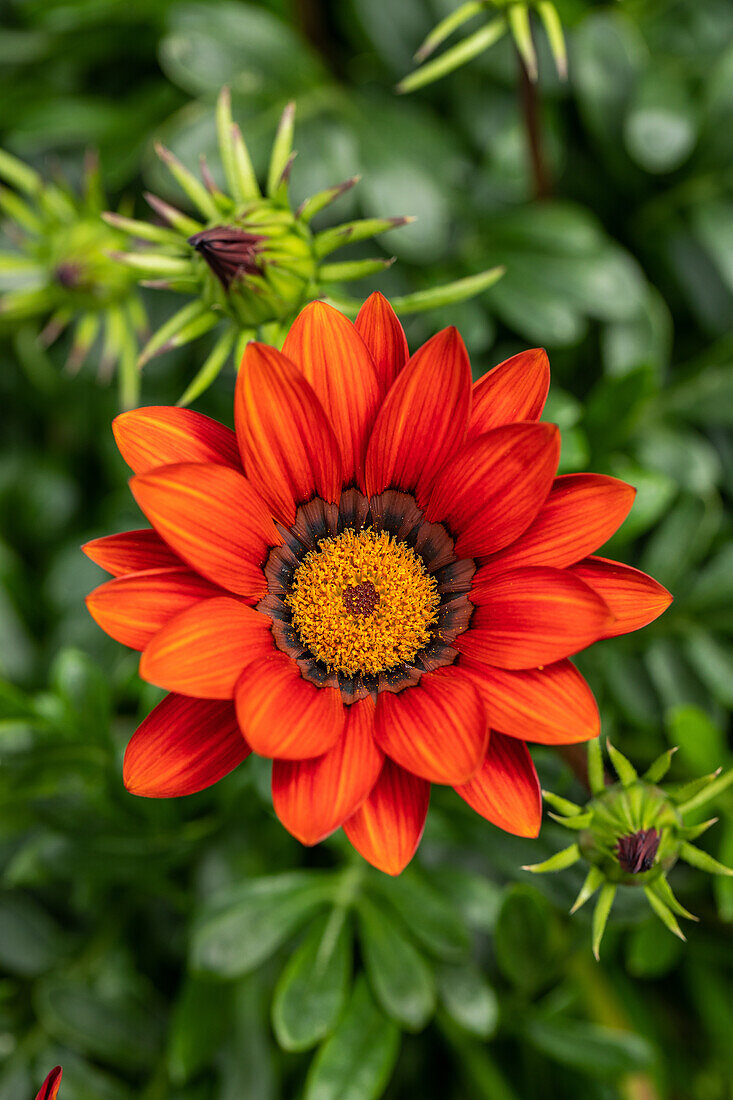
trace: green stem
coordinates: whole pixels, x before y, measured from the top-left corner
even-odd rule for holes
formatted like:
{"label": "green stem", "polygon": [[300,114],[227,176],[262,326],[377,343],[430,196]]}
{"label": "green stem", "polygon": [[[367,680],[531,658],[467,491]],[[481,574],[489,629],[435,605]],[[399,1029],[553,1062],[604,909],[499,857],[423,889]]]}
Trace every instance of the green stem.
{"label": "green stem", "polygon": [[531,80],[525,64],[521,56],[517,50],[517,59],[520,71],[519,92],[521,112],[523,117],[535,199],[544,200],[551,196],[552,189],[550,177],[546,162],[541,126],[539,106],[539,98],[537,84]]}

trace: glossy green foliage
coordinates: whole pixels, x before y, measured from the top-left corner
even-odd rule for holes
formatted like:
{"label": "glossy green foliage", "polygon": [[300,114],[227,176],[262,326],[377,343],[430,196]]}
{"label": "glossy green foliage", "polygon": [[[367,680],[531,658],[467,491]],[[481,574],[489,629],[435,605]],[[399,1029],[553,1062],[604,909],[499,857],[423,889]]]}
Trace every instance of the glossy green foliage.
{"label": "glossy green foliage", "polygon": [[[506,835],[473,814],[448,790],[434,790],[425,838],[414,866],[394,881],[356,861],[341,834],[308,851],[291,839],[272,814],[267,764],[252,759],[214,788],[178,802],[137,800],[121,786],[121,757],[131,732],[160,696],[138,680],[137,657],[100,634],[82,600],[104,577],[77,549],[88,537],[140,525],[110,431],[118,396],[94,378],[105,349],[94,333],[70,331],[44,349],[32,324],[16,318],[0,335],[0,1100],[30,1099],[53,1064],[65,1066],[60,1100],[411,1100],[416,1096],[454,1100],[727,1098],[733,1073],[730,1000],[733,885],[683,858],[674,870],[674,897],[700,917],[683,945],[660,925],[642,891],[617,889],[597,964],[591,954],[593,900],[569,917],[587,870],[566,860],[556,874],[531,878],[522,866],[542,863],[577,839],[547,818],[537,842]],[[57,161],[78,193],[86,147],[98,147],[110,206],[136,221],[153,222],[141,195],[150,191],[194,214],[152,150],[160,140],[193,172],[202,153],[219,187],[225,183],[214,123],[217,93],[226,82],[261,185],[266,185],[273,134],[287,101],[298,99],[297,149],[289,186],[295,207],[310,195],[309,222],[326,255],[336,226],[395,213],[417,219],[372,241],[352,240],[337,259],[397,261],[349,287],[356,299],[377,288],[395,299],[426,291],[426,312],[405,319],[411,348],[446,324],[457,324],[470,351],[475,376],[526,346],[547,346],[554,376],[545,416],[563,429],[562,472],[590,469],[624,478],[638,488],[634,509],[606,552],[653,573],[676,597],[664,618],[641,633],[599,644],[578,662],[600,701],[604,733],[640,774],[669,765],[664,784],[683,786],[732,763],[726,732],[733,701],[733,337],[733,52],[733,14],[726,0],[556,4],[568,49],[568,80],[560,81],[541,16],[529,16],[540,76],[535,87],[541,178],[529,157],[514,41],[509,33],[440,80],[400,98],[393,91],[431,30],[460,6],[459,0],[339,0],[323,2],[7,0],[0,36],[0,146],[49,179]],[[147,367],[140,380],[142,404],[172,404],[203,373],[196,408],[231,423],[232,373],[217,375],[235,347],[204,331]],[[686,813],[696,851],[733,863],[733,793],[712,781],[713,798]],[[582,807],[588,793],[556,750],[533,749],[543,787]],[[506,273],[470,301],[447,304],[430,291],[502,264]],[[182,300],[162,290],[142,292],[152,334],[169,322]],[[63,370],[75,338],[88,345],[88,365],[74,379]],[[331,208],[327,188],[358,173],[363,178]],[[479,13],[435,54],[488,20]]]}

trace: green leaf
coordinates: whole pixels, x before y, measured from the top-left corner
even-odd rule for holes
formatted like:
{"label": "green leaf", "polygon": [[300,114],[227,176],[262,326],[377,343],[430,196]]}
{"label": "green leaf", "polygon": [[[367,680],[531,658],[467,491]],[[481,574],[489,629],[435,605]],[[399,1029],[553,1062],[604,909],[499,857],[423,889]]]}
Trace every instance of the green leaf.
{"label": "green leaf", "polygon": [[306,1083],[304,1100],[378,1100],[387,1084],[398,1055],[400,1038],[398,1026],[384,1017],[374,1004],[365,981],[361,978],[356,984],[349,1004],[336,1030],[319,1051],[311,1066]]}
{"label": "green leaf", "polygon": [[603,873],[596,867],[591,867],[570,910],[571,914],[577,912],[594,893],[604,881]]}
{"label": "green leaf", "polygon": [[266,996],[257,976],[251,976],[235,984],[233,1026],[229,1037],[223,1037],[218,1060],[220,1068],[220,1090],[216,1095],[216,1100],[275,1100],[279,1095],[276,1078],[274,1053],[266,1006],[270,996],[269,987]]}
{"label": "green leaf", "polygon": [[679,805],[678,809],[683,815],[696,810],[719,797],[733,782],[733,767],[715,778],[709,783],[704,785],[702,789],[694,793]]}
{"label": "green leaf", "polygon": [[160,327],[147,343],[140,354],[138,365],[142,366],[155,356],[160,353],[173,337],[185,330],[188,325],[205,317],[211,316],[208,306],[197,299],[188,303],[179,310]]}
{"label": "green leaf", "polygon": [[182,164],[172,152],[158,142],[156,146],[156,153],[166,165],[182,190],[204,218],[217,220],[219,216],[219,210],[213,197],[206,188],[194,174]]}
{"label": "green leaf", "polygon": [[649,886],[649,890],[657,896],[673,912],[678,915],[697,922],[699,919],[682,905],[675,896],[666,878],[663,875],[653,881]]}
{"label": "green leaf", "polygon": [[614,456],[611,463],[611,473],[632,485],[637,491],[632,511],[620,531],[614,537],[614,545],[623,545],[649,530],[667,510],[677,493],[677,485],[671,478],[656,471],[643,468],[625,458]]}
{"label": "green leaf", "polygon": [[583,1022],[561,1017],[530,1020],[524,1032],[528,1041],[545,1056],[556,1062],[597,1077],[614,1077],[649,1067],[654,1060],[654,1052],[647,1040],[633,1032]]}
{"label": "green leaf", "polygon": [[535,82],[538,77],[537,57],[532,36],[528,5],[523,3],[512,3],[508,8],[508,16],[510,28],[518,51],[521,57],[530,80]]}
{"label": "green leaf", "polygon": [[482,1039],[489,1039],[494,1033],[498,1024],[499,1008],[496,994],[481,972],[473,964],[455,965],[444,964],[438,968],[437,977],[439,995],[444,1008],[455,1021],[465,1030]]}
{"label": "green leaf", "polygon": [[321,265],[319,272],[320,279],[324,282],[339,282],[350,281],[364,278],[380,273],[394,264],[394,257],[386,259],[378,258],[335,262]]}
{"label": "green leaf", "polygon": [[345,246],[357,243],[414,221],[414,217],[369,218],[357,220],[327,229],[316,235],[314,239],[314,249],[316,256],[320,259]]}
{"label": "green leaf", "polygon": [[645,546],[639,566],[673,591],[683,578],[704,556],[721,523],[721,512],[719,500],[712,496],[702,499],[684,493],[677,501],[651,535]]}
{"label": "green leaf", "polygon": [[665,396],[665,405],[670,411],[683,418],[704,426],[711,424],[732,425],[733,421],[733,363],[720,366],[713,364],[698,372],[693,377],[671,389]]}
{"label": "green leaf", "polygon": [[655,784],[662,780],[667,773],[671,765],[672,759],[679,746],[675,746],[660,755],[649,767],[644,773],[642,778],[647,782]]}
{"label": "green leaf", "polygon": [[543,800],[564,816],[569,817],[573,817],[581,815],[582,809],[579,805],[557,795],[552,792],[543,790],[542,792]]}
{"label": "green leaf", "polygon": [[587,812],[567,817],[548,812],[548,816],[566,828],[578,831],[585,829],[589,826],[593,818],[593,810],[588,810]]}
{"label": "green leaf", "polygon": [[273,1027],[279,1043],[285,1050],[296,1051],[309,1049],[331,1032],[336,1024],[346,1002],[351,966],[351,932],[349,924],[340,910],[335,909],[329,918],[319,918],[312,926],[303,942],[290,959],[275,988],[272,1010]]}
{"label": "green leaf", "polygon": [[587,759],[588,781],[592,795],[598,796],[604,792],[606,786],[602,751],[600,738],[596,738],[589,741],[587,747]]}
{"label": "green leaf", "polygon": [[64,956],[68,949],[67,937],[54,919],[33,899],[19,891],[0,893],[0,965],[9,973],[30,977],[39,976],[56,965]]}
{"label": "green leaf", "polygon": [[177,404],[183,407],[188,406],[210,387],[220,373],[231,353],[237,336],[237,330],[233,325],[226,328],[216,341],[201,367],[187,387]]}
{"label": "green leaf", "polygon": [[109,681],[98,665],[84,653],[75,649],[64,649],[56,658],[51,673],[51,683],[67,706],[69,729],[77,735],[96,742],[104,742],[108,739],[111,713],[111,699]]}
{"label": "green leaf", "polygon": [[398,93],[409,93],[437,80],[472,60],[497,42],[506,31],[507,23],[502,15],[491,21],[433,60],[425,64],[401,80],[396,89]]}
{"label": "green leaf", "polygon": [[676,918],[669,907],[665,903],[650,887],[645,886],[644,891],[651,907],[654,912],[670,931],[681,940],[685,942],[686,938],[680,927]]}
{"label": "green leaf", "polygon": [[445,285],[392,298],[391,303],[397,314],[404,315],[439,308],[467,300],[472,298],[493,286],[504,274],[504,267],[497,267],[474,275],[459,279]]}
{"label": "green leaf", "polygon": [[185,1084],[211,1063],[229,1026],[232,1009],[232,999],[229,987],[188,975],[174,1005],[168,1031],[167,1058],[168,1074],[175,1085]]}
{"label": "green leaf", "polygon": [[138,1071],[150,1068],[159,1056],[162,1037],[161,1021],[147,1003],[122,996],[103,995],[78,981],[60,978],[48,978],[37,987],[35,1001],[36,1008],[41,1024],[52,1037],[93,1058],[128,1071]]}
{"label": "green leaf", "polygon": [[562,952],[562,937],[558,920],[550,904],[540,892],[529,885],[511,887],[506,895],[497,921],[494,944],[497,964],[503,975],[516,986],[530,994],[549,983],[558,967]]}
{"label": "green leaf", "polygon": [[425,959],[386,913],[363,898],[358,905],[360,939],[367,974],[375,995],[385,1012],[407,1029],[417,1031],[423,1028],[434,1012],[436,995],[434,974]]}
{"label": "green leaf", "polygon": [[467,953],[469,946],[469,937],[464,923],[454,906],[430,884],[421,879],[415,871],[409,870],[394,878],[387,878],[382,875],[372,881],[380,893],[396,911],[406,926],[428,951],[436,957],[453,961],[461,958]]}
{"label": "green leaf", "polygon": [[733,876],[733,869],[727,867],[703,850],[693,847],[690,843],[684,842],[681,847],[680,854],[680,858],[692,866],[707,873],[718,875]]}
{"label": "green leaf", "polygon": [[674,429],[663,427],[651,427],[645,431],[636,451],[639,460],[647,469],[655,469],[667,476],[687,491],[702,496],[714,491],[722,479],[722,466],[718,453],[708,440],[695,431],[687,430],[680,425],[675,425]]}
{"label": "green leaf", "polygon": [[562,25],[555,5],[548,0],[539,0],[536,6],[544,27],[559,77],[563,80],[567,79],[567,50]]}
{"label": "green leaf", "polygon": [[191,965],[194,970],[226,978],[242,976],[260,965],[314,913],[332,899],[334,886],[330,876],[318,876],[304,872],[294,872],[252,880],[223,891],[214,897],[195,923],[191,948]]}
{"label": "green leaf", "polygon": [[487,9],[487,0],[467,0],[438,23],[427,36],[415,54],[415,61],[423,62],[429,55],[462,25]]}
{"label": "green leaf", "polygon": [[650,920],[633,928],[626,940],[625,954],[627,971],[635,978],[647,979],[656,979],[664,976],[670,972],[680,959],[681,951],[679,941],[659,934],[658,926],[655,921]]}
{"label": "green leaf", "polygon": [[166,32],[159,45],[160,62],[167,76],[186,92],[196,97],[217,95],[223,83],[242,90],[244,101],[271,109],[273,102],[281,102],[313,87],[324,79],[321,65],[307,47],[305,38],[292,24],[273,12],[251,4],[213,3],[189,3],[172,6],[165,20]]}
{"label": "green leaf", "polygon": [[13,186],[31,195],[34,195],[43,188],[43,181],[36,171],[17,158],[8,153],[0,148],[0,176]]}
{"label": "green leaf", "polygon": [[298,209],[297,215],[300,220],[308,223],[320,212],[347,192],[359,182],[361,176],[353,176],[343,182],[316,193],[305,200]]}
{"label": "green leaf", "polygon": [[728,709],[733,708],[733,647],[727,639],[722,639],[704,630],[693,629],[683,640],[684,652],[700,679],[718,702]]}
{"label": "green leaf", "polygon": [[530,865],[524,865],[523,870],[535,873],[543,873],[560,871],[576,863],[580,858],[580,850],[577,844],[573,844],[566,848],[559,851],[541,863]]}
{"label": "green leaf", "polygon": [[616,894],[616,886],[611,883],[606,883],[602,887],[595,906],[592,921],[592,937],[593,953],[598,961],[600,956],[600,947],[610,911]]}
{"label": "green leaf", "polygon": [[451,903],[469,928],[491,933],[493,932],[503,898],[503,889],[497,884],[478,873],[459,868],[444,866],[431,871],[431,881],[437,889],[451,899]]}
{"label": "green leaf", "polygon": [[637,781],[638,777],[636,770],[627,758],[618,750],[613,746],[608,738],[606,744],[609,756],[614,767],[624,787],[629,787]]}
{"label": "green leaf", "polygon": [[274,197],[283,181],[283,175],[288,167],[291,159],[295,113],[295,103],[291,101],[286,106],[282,113],[272,148],[267,180],[267,192],[269,196]]}
{"label": "green leaf", "polygon": [[733,542],[723,546],[713,557],[703,564],[696,576],[691,579],[691,587],[685,598],[686,606],[697,611],[710,611],[720,607],[733,605]]}
{"label": "green leaf", "polygon": [[180,249],[182,242],[179,234],[173,230],[159,225],[134,219],[112,212],[104,212],[101,217],[109,225],[126,233],[134,238]]}
{"label": "green leaf", "polygon": [[674,171],[689,157],[697,138],[697,124],[694,107],[683,81],[678,73],[665,71],[660,65],[655,65],[634,91],[624,125],[625,144],[630,156],[649,173],[664,173]]}
{"label": "green leaf", "polygon": [[694,772],[709,772],[718,767],[725,758],[728,750],[722,730],[712,721],[707,713],[700,707],[682,704],[670,709],[665,716],[669,740],[681,749],[683,759],[687,767]]}

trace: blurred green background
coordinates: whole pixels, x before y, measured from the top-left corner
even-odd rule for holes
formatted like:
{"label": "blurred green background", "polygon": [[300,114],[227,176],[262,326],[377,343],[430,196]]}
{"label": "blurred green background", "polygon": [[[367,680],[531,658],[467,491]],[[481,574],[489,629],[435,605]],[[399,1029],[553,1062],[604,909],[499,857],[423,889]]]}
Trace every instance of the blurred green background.
{"label": "blurred green background", "polygon": [[[136,677],[136,657],[102,635],[85,612],[83,596],[104,577],[78,550],[87,538],[139,524],[109,427],[118,396],[87,365],[76,379],[64,374],[65,337],[45,352],[32,324],[0,321],[0,876],[0,1100],[29,1099],[52,1064],[64,1063],[63,1100],[232,1100],[408,1098],[722,1100],[733,1095],[732,886],[680,866],[671,877],[677,895],[702,918],[681,945],[629,890],[616,901],[599,966],[590,955],[588,914],[566,915],[582,875],[575,869],[537,881],[519,869],[568,843],[550,821],[536,843],[506,836],[437,789],[416,865],[394,883],[351,860],[340,835],[315,850],[303,850],[273,819],[266,762],[252,760],[208,792],[176,802],[146,802],[127,795],[121,784],[121,752],[135,724],[159,697]],[[297,98],[295,200],[359,172],[364,176],[333,217],[416,214],[417,222],[379,239],[395,266],[356,290],[400,294],[505,263],[506,276],[474,302],[408,319],[411,346],[447,323],[459,325],[477,374],[525,346],[546,345],[554,372],[547,417],[563,428],[562,471],[589,469],[621,476],[639,488],[634,511],[608,552],[650,572],[675,593],[671,611],[641,634],[600,644],[580,662],[600,701],[605,733],[641,768],[669,745],[680,745],[671,775],[681,781],[732,763],[726,730],[733,699],[733,436],[733,7],[728,0],[631,0],[607,5],[568,0],[558,6],[569,39],[570,79],[560,83],[540,32],[539,121],[551,197],[536,202],[518,89],[517,60],[508,38],[459,71],[407,98],[393,93],[428,29],[454,6],[449,0],[280,0],[261,4],[151,0],[4,0],[0,33],[0,144],[50,177],[60,170],[78,184],[85,149],[98,148],[108,193],[148,217],[140,194],[148,187],[180,203],[152,154],[154,139],[164,140],[189,166],[215,149],[212,107],[222,82],[232,85],[235,112],[261,169],[283,104]],[[143,403],[173,403],[206,352],[206,340],[147,364],[142,385]],[[557,753],[534,752],[544,786],[582,800],[584,792]],[[713,809],[722,819],[703,842],[720,860],[733,861],[731,788]],[[231,423],[231,372],[196,407]],[[155,326],[181,302],[152,290],[144,301]],[[326,967],[315,964],[326,931]]]}

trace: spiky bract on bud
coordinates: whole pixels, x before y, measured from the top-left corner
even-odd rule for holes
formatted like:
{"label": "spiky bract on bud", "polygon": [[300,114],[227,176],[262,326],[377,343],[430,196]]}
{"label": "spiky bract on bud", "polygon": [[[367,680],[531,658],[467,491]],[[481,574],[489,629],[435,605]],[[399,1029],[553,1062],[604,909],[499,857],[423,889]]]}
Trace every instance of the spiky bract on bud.
{"label": "spiky bract on bud", "polygon": [[[562,25],[555,5],[549,0],[467,0],[437,24],[426,38],[414,55],[419,67],[403,79],[397,86],[397,91],[403,93],[411,92],[435,81],[467,63],[491,47],[507,34],[511,35],[529,79],[535,82],[538,78],[538,65],[531,24],[531,12],[535,12],[546,36],[559,78],[567,78],[567,53]],[[435,58],[430,58],[434,51],[467,22],[482,14],[490,17],[481,26]]]}
{"label": "spiky bract on bud", "polygon": [[0,251],[0,324],[24,322],[37,326],[40,343],[47,348],[70,326],[74,328],[67,361],[67,371],[78,372],[96,340],[101,340],[99,373],[104,379],[118,367],[121,405],[135,405],[138,391],[137,347],[147,324],[133,273],[116,263],[109,254],[123,246],[126,238],[119,228],[104,222],[100,216],[106,202],[101,185],[97,157],[86,155],[82,193],[77,195],[64,179],[46,182],[34,169],[0,149],[0,210],[3,216],[3,232],[10,248]]}
{"label": "spiky bract on bud", "polygon": [[691,825],[684,818],[715,797],[733,781],[733,768],[726,774],[715,773],[679,787],[659,787],[669,767],[674,749],[664,752],[640,777],[631,763],[608,741],[607,752],[620,781],[606,785],[600,743],[597,739],[588,745],[588,776],[592,797],[584,807],[544,791],[544,801],[559,812],[550,814],[560,824],[577,833],[577,841],[540,864],[524,868],[535,873],[559,871],[583,860],[590,868],[571,912],[575,912],[598,891],[593,920],[593,951],[598,959],[602,937],[618,886],[642,886],[653,911],[674,934],[684,939],[676,916],[697,919],[676,900],[666,877],[679,859],[712,874],[733,875],[733,871],[690,843],[718,819]]}
{"label": "spiky bract on bud", "polygon": [[[361,302],[350,303],[339,294],[339,284],[377,274],[394,262],[390,258],[360,259],[332,262],[330,256],[345,245],[362,242],[413,220],[409,217],[364,218],[314,233],[310,225],[313,218],[358,182],[357,176],[310,197],[293,210],[288,195],[288,182],[294,155],[292,150],[295,104],[285,107],[272,147],[265,188],[261,189],[239,127],[232,121],[230,94],[225,87],[218,98],[216,118],[219,149],[225,178],[225,190],[220,189],[202,160],[200,180],[168,150],[158,145],[157,152],[196,212],[195,219],[152,194],[145,197],[165,225],[158,226],[108,215],[107,220],[127,230],[129,236],[145,244],[116,258],[139,275],[144,285],[182,292],[194,297],[155,334],[141,352],[140,365],[170,349],[184,345],[212,329],[218,329],[211,352],[179,403],[188,404],[209,386],[232,353],[238,364],[246,343],[255,337],[278,346],[298,312],[307,302],[320,297],[337,303],[342,310],[356,314]],[[403,314],[473,297],[497,279],[501,272],[498,268],[429,292],[405,296],[398,303]]]}

